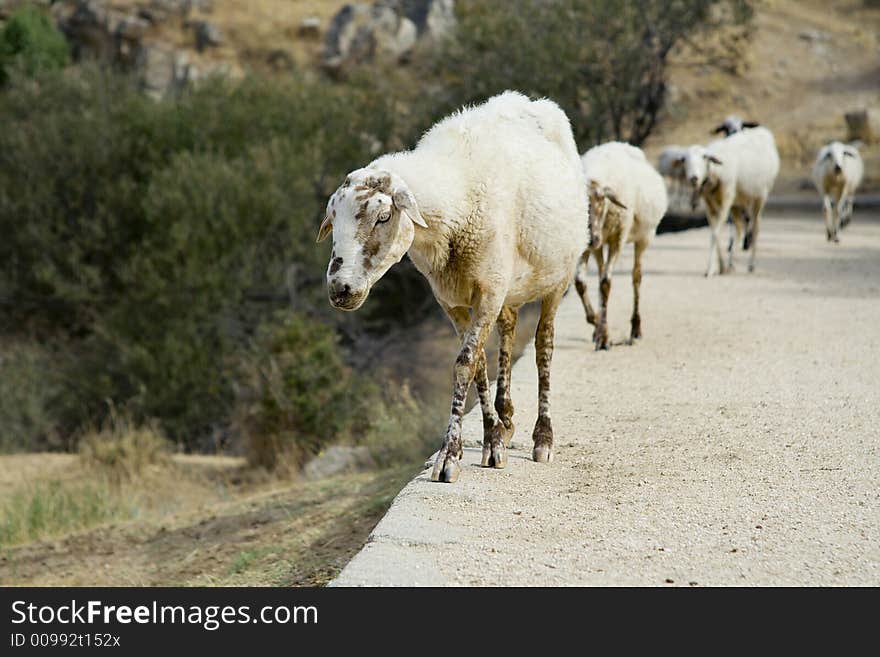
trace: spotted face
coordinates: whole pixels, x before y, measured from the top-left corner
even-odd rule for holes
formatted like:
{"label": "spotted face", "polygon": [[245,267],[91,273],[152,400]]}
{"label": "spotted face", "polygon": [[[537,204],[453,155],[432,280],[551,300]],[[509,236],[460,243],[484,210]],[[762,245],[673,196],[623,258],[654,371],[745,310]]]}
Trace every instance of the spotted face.
{"label": "spotted face", "polygon": [[700,145],[691,145],[680,159],[683,164],[685,173],[685,178],[696,192],[699,190],[705,182],[710,172],[710,166],[713,164],[722,164],[721,160],[707,151],[706,148]]}
{"label": "spotted face", "polygon": [[327,273],[328,296],[332,307],[349,311],[356,310],[364,303],[372,287],[392,265],[401,260],[412,243],[416,225],[427,227],[419,212],[415,199],[404,181],[394,174],[374,169],[361,169],[351,173],[329,199],[325,218],[319,230],[318,242],[323,241],[332,231],[333,247]]}
{"label": "spotted face", "polygon": [[840,142],[833,142],[823,148],[820,153],[819,160],[830,163],[833,175],[837,176],[841,176],[844,165],[845,158],[850,157],[854,158],[858,155],[852,147],[847,146]]}
{"label": "spotted face", "polygon": [[602,185],[592,179],[588,184],[590,236],[590,248],[600,248],[603,244],[604,226],[608,211],[611,204],[625,210],[627,208],[619,199],[610,187]]}

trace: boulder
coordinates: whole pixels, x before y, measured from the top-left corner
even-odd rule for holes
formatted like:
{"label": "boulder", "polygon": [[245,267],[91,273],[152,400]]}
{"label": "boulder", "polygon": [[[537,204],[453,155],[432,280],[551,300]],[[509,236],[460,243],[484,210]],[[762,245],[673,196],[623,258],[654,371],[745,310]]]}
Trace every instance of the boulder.
{"label": "boulder", "polygon": [[320,18],[313,16],[302,19],[297,30],[297,35],[303,39],[316,39],[320,37],[321,31],[321,22]]}
{"label": "boulder", "polygon": [[866,144],[872,144],[880,141],[880,110],[873,109],[863,109],[846,113],[844,117],[847,125],[848,132],[847,141],[860,141]]}
{"label": "boulder", "polygon": [[303,468],[303,475],[308,479],[314,480],[348,472],[357,472],[367,470],[375,467],[375,463],[368,448],[363,446],[352,447],[348,446],[332,446],[310,460]]}
{"label": "boulder", "polygon": [[179,91],[198,77],[198,71],[189,61],[186,54],[164,44],[151,44],[143,47],[139,50],[135,66],[140,84],[145,93],[157,99]]}
{"label": "boulder", "polygon": [[216,47],[222,44],[222,36],[220,30],[214,23],[204,20],[191,21],[190,25],[194,32],[196,41],[196,49],[201,52],[210,47]]}
{"label": "boulder", "polygon": [[323,66],[330,70],[339,70],[347,65],[376,60],[396,62],[403,61],[409,56],[420,37],[438,38],[448,32],[454,25],[454,0],[378,0],[371,5],[359,3],[345,5],[332,19],[328,27],[321,59]]}

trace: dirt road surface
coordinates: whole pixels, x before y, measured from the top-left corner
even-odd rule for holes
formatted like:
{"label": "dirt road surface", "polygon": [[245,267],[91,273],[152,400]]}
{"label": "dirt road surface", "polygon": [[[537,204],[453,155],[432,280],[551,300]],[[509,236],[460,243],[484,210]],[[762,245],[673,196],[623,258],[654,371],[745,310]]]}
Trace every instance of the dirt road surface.
{"label": "dirt road surface", "polygon": [[610,327],[615,346],[608,352],[594,352],[579,299],[570,292],[558,314],[552,377],[552,412],[556,438],[555,462],[543,466],[530,461],[531,433],[536,411],[535,353],[529,349],[513,368],[513,393],[517,431],[505,471],[479,468],[481,427],[478,408],[467,417],[465,466],[456,485],[432,483],[426,470],[405,487],[363,548],[332,584],[351,585],[880,585],[880,217],[857,216],[838,245],[827,244],[818,212],[767,217],[759,239],[758,271],[747,275],[742,254],[734,274],[705,280],[708,229],[659,236],[647,253],[642,294],[643,341],[627,347],[631,296],[629,248],[613,281]]}

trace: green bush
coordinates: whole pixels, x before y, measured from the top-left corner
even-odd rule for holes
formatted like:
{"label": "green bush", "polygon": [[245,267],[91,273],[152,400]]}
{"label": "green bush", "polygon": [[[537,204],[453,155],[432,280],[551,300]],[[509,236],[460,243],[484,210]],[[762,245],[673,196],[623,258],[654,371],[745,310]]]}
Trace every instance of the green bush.
{"label": "green bush", "polygon": [[[333,336],[338,315],[328,309],[322,288],[329,246],[315,247],[314,236],[328,195],[346,173],[402,140],[411,128],[406,115],[395,119],[394,96],[381,87],[355,81],[343,86],[303,75],[274,80],[211,81],[176,99],[157,103],[141,95],[127,78],[88,67],[61,75],[44,75],[37,86],[14,81],[0,96],[0,200],[0,328],[8,337],[27,332],[47,341],[61,334],[76,345],[57,363],[64,384],[55,405],[62,433],[69,436],[86,423],[100,423],[109,399],[138,421],[157,417],[171,438],[195,449],[226,430],[233,408],[236,364],[258,326],[294,297],[299,306],[320,308],[326,336]],[[404,268],[382,286],[393,291],[395,276],[422,298],[430,295],[422,279]],[[388,321],[380,292],[363,322]],[[286,287],[288,267],[296,263],[296,289]],[[393,292],[384,299],[396,307],[406,302]]]}
{"label": "green bush", "polygon": [[63,68],[67,64],[69,55],[66,40],[45,15],[34,7],[26,6],[14,13],[0,31],[0,84],[5,83],[10,75],[10,69],[17,67],[31,77],[41,71]]}
{"label": "green bush", "polygon": [[59,390],[59,381],[55,373],[54,360],[50,353],[35,344],[19,341],[0,348],[0,453],[24,451],[37,451],[59,446],[56,423],[53,408],[53,401]]}
{"label": "green bush", "polygon": [[665,99],[668,58],[673,49],[685,43],[696,44],[704,34],[731,26],[745,26],[752,13],[749,0],[513,0],[503,3],[463,0],[457,3],[458,28],[438,52],[428,52],[423,64],[431,78],[439,80],[435,101],[447,109],[478,101],[507,89],[516,89],[537,97],[546,96],[558,102],[571,119],[576,139],[583,150],[604,140],[617,139],[639,144],[651,133]]}

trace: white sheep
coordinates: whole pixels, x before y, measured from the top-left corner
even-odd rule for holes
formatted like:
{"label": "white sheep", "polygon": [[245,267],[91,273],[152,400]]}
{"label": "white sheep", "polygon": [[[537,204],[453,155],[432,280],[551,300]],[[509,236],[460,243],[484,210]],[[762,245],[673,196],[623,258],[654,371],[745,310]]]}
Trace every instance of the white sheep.
{"label": "white sheep", "polygon": [[[590,247],[583,254],[576,273],[575,284],[584,306],[588,322],[595,326],[594,337],[596,349],[605,349],[609,347],[607,312],[613,270],[623,245],[627,243],[634,243],[634,261],[632,275],[634,298],[631,322],[631,341],[642,336],[639,309],[639,297],[642,272],[641,263],[643,254],[652,239],[668,205],[667,191],[662,177],[649,163],[640,149],[622,142],[611,142],[591,148],[581,157],[587,182],[594,239]],[[600,309],[598,318],[589,301],[587,291],[587,266],[591,252],[597,260],[600,284]]]}
{"label": "white sheep", "polygon": [[743,250],[750,250],[749,271],[755,270],[757,243],[763,209],[779,170],[779,158],[772,132],[763,127],[755,127],[712,142],[708,146],[690,145],[684,159],[686,176],[694,191],[698,191],[705,204],[710,228],[710,248],[706,276],[711,276],[715,271],[716,257],[720,274],[733,270],[733,237],[728,244],[728,262],[724,262],[719,232],[730,214],[733,219],[737,241],[743,238]]}
{"label": "white sheep", "polygon": [[[407,253],[420,272],[427,277],[437,301],[453,321],[461,337],[461,348],[455,364],[452,409],[444,440],[435,461],[431,480],[453,482],[459,477],[462,452],[461,425],[469,384],[476,381],[484,419],[483,466],[503,468],[513,431],[510,380],[511,355],[518,307],[538,298],[543,304],[534,342],[539,376],[538,416],[533,433],[533,460],[541,462],[551,461],[553,436],[549,410],[549,379],[555,314],[580,256],[591,239],[583,175],[569,121],[563,111],[550,100],[531,101],[520,93],[506,92],[478,106],[463,110],[437,123],[412,150],[382,156],[364,168],[351,172],[330,199],[317,241],[333,232],[333,250],[326,278],[331,306],[352,311],[365,301],[373,284]],[[501,339],[496,399],[491,405],[483,344],[496,321]]]}
{"label": "white sheep", "polygon": [[760,124],[753,121],[746,121],[737,115],[731,114],[726,117],[722,122],[711,131],[711,134],[718,134],[723,133],[727,137],[737,133],[741,132],[745,129],[758,127]]}
{"label": "white sheep", "polygon": [[852,214],[854,194],[861,182],[864,168],[861,156],[855,147],[835,141],[826,145],[819,150],[812,172],[813,181],[823,200],[827,240],[839,243],[838,231],[849,223]]}

